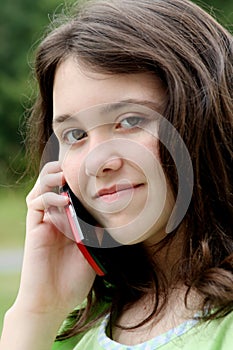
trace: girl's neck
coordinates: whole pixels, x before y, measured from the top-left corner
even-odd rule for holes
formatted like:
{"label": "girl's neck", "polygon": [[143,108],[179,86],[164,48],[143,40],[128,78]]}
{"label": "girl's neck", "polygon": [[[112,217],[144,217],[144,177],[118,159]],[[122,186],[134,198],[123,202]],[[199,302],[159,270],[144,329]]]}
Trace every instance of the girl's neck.
{"label": "girl's neck", "polygon": [[[137,328],[129,330],[125,330],[119,327],[115,326],[113,330],[113,339],[121,343],[128,345],[134,345],[146,341],[164,333],[167,331],[192,318],[200,308],[201,302],[201,297],[194,291],[190,291],[186,300],[187,288],[179,276],[178,268],[182,255],[183,236],[181,232],[172,239],[171,244],[166,244],[159,251],[152,241],[143,243],[155,266],[161,271],[160,276],[156,270],[158,279],[162,275],[166,285],[166,298],[165,302],[162,294],[159,298],[159,305],[155,314],[147,323]],[[116,324],[126,327],[132,327],[140,323],[148,317],[154,308],[155,300],[155,291],[150,294],[146,294],[143,298],[124,310],[117,320]],[[164,301],[164,307],[161,307],[163,303]]]}
{"label": "girl's neck", "polygon": [[132,327],[138,324],[147,318],[150,314],[153,307],[153,300],[152,296],[147,295],[123,312],[117,320],[116,325],[113,329],[113,340],[126,345],[135,345],[147,341],[168,331],[176,327],[186,321],[193,318],[196,312],[199,310],[200,298],[194,291],[190,293],[187,306],[185,302],[186,287],[178,287],[173,290],[168,299],[168,301],[164,309],[158,314],[152,317],[150,321],[143,325],[134,329],[125,330],[117,326],[118,325],[125,327]]}

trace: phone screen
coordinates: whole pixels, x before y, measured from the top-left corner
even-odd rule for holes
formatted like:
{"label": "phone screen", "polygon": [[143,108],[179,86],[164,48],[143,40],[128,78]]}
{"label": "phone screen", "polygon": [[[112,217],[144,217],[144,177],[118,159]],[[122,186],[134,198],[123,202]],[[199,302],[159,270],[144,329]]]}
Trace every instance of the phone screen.
{"label": "phone screen", "polygon": [[78,199],[73,193],[67,184],[60,188],[61,195],[69,197],[69,204],[65,208],[66,213],[72,232],[75,241],[78,247],[88,262],[99,276],[103,276],[107,273],[106,264],[104,260],[103,253],[103,248],[101,246],[96,234],[96,227],[98,226],[96,221],[91,215],[84,207]]}

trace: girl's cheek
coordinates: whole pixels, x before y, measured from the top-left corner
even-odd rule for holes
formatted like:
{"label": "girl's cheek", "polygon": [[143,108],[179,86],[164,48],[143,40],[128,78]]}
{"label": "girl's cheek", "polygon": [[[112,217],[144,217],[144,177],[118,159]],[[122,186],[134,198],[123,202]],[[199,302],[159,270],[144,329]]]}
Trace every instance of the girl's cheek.
{"label": "girl's cheek", "polygon": [[61,166],[65,179],[66,182],[74,193],[74,194],[79,195],[81,191],[79,187],[80,187],[80,179],[83,179],[82,169],[80,161],[69,154],[66,154],[65,158],[61,156]]}
{"label": "girl's cheek", "polygon": [[65,154],[60,154],[59,161],[60,159],[61,164],[61,168],[62,170],[67,183],[69,184],[73,177],[74,177],[73,173],[74,171],[72,163],[73,163],[68,154],[64,155]]}
{"label": "girl's cheek", "polygon": [[66,159],[67,154],[68,153],[64,151],[61,147],[60,145],[59,156],[59,161],[61,165],[62,170],[64,171],[64,163]]}
{"label": "girl's cheek", "polygon": [[143,141],[143,146],[150,152],[154,155],[156,160],[160,161],[159,146],[159,139],[152,135],[148,136],[150,137],[145,138],[144,143]]}

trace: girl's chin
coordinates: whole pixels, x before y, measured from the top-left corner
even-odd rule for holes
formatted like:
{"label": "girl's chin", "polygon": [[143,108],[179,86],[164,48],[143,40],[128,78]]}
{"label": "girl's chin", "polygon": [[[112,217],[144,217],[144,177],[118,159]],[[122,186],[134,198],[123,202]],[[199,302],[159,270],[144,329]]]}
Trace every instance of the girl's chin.
{"label": "girl's chin", "polygon": [[166,235],[165,230],[164,230],[159,227],[148,227],[144,226],[144,228],[141,224],[141,228],[138,224],[135,223],[135,225],[129,224],[116,227],[110,226],[112,227],[107,227],[105,226],[107,231],[112,238],[117,242],[120,244],[125,245],[131,245],[144,242],[149,241],[156,243],[157,243],[163,239]]}

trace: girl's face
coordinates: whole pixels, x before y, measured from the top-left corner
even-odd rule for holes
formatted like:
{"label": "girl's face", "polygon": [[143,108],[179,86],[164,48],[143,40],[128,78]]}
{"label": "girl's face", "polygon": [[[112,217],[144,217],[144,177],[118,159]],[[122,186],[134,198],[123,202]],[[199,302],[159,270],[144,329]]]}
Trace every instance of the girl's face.
{"label": "girl's face", "polygon": [[71,189],[101,225],[105,227],[115,240],[123,244],[131,244],[144,241],[151,243],[160,241],[165,235],[165,229],[174,204],[174,200],[164,175],[159,159],[158,126],[159,114],[165,101],[165,94],[161,81],[151,74],[147,73],[124,75],[113,75],[98,73],[82,68],[71,56],[57,68],[54,82],[53,99],[53,119],[54,131],[59,141],[60,149],[60,159],[65,178]]}

